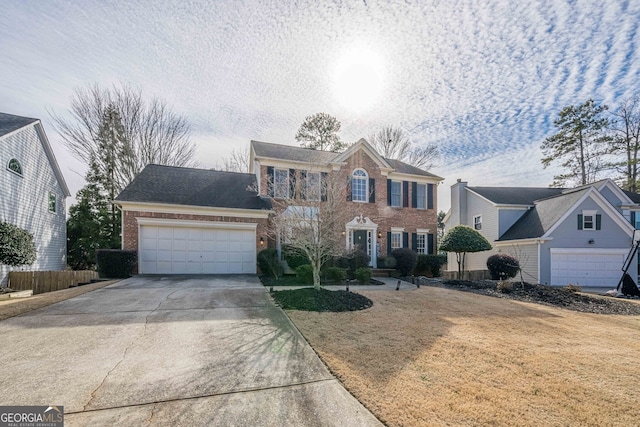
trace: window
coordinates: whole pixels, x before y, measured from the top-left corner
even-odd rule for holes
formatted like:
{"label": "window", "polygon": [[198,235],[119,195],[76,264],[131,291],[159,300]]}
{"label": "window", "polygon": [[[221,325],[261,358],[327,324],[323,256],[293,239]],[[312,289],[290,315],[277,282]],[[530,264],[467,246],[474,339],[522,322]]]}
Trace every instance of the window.
{"label": "window", "polygon": [[289,198],[289,171],[286,169],[276,169],[274,172],[274,197],[279,198]]}
{"label": "window", "polygon": [[425,254],[427,253],[426,240],[426,235],[424,234],[417,234],[416,237],[416,252],[419,254]]}
{"label": "window", "polygon": [[474,229],[477,230],[482,230],[482,216],[480,215],[475,215],[473,219],[474,225]]}
{"label": "window", "polygon": [[306,177],[306,199],[312,201],[319,201],[321,196],[321,182],[320,173],[313,173],[307,172]]}
{"label": "window", "polygon": [[426,185],[424,184],[417,184],[416,187],[416,207],[419,209],[426,209],[426,203],[425,205],[426,195]]}
{"label": "window", "polygon": [[13,158],[9,161],[7,168],[9,170],[22,177],[23,173],[21,165],[17,159]]}
{"label": "window", "polygon": [[52,192],[50,192],[49,195],[48,204],[48,208],[49,212],[55,213],[56,211],[56,194]]}
{"label": "window", "polygon": [[395,249],[402,248],[402,233],[400,232],[392,232],[391,235],[391,250]]}
{"label": "window", "polygon": [[394,207],[401,207],[402,205],[402,186],[400,181],[391,181],[391,206]]}
{"label": "window", "polygon": [[583,217],[583,229],[586,230],[593,230],[594,228],[594,216],[585,214]]}
{"label": "window", "polygon": [[356,169],[352,175],[352,201],[364,202],[368,202],[368,190],[367,192],[368,176],[365,170],[360,169]]}

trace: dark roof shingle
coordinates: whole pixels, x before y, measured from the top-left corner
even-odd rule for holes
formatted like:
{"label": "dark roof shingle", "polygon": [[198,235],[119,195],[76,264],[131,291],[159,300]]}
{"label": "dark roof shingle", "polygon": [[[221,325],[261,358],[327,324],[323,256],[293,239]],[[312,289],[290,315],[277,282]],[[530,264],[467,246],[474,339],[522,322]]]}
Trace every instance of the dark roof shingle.
{"label": "dark roof shingle", "polygon": [[166,166],[150,164],[116,197],[115,201],[175,204],[180,205],[246,209],[271,209],[270,201],[257,195],[257,188],[255,175],[251,174],[200,169]]}
{"label": "dark roof shingle", "polygon": [[467,187],[468,189],[497,204],[516,205],[533,205],[534,201],[558,195],[563,192],[563,188],[537,187]]}
{"label": "dark roof shingle", "polygon": [[0,137],[10,133],[16,130],[26,126],[34,122],[38,121],[38,119],[24,117],[3,113],[0,112]]}

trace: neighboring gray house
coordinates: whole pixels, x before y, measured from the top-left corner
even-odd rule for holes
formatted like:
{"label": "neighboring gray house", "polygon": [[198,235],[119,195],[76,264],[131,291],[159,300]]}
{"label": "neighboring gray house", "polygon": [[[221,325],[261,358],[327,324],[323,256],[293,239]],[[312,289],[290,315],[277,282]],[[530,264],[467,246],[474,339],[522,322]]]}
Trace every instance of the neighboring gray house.
{"label": "neighboring gray house", "polygon": [[[631,249],[637,220],[640,226],[640,195],[623,191],[612,181],[608,179],[573,189],[515,187],[471,187],[460,180],[451,188],[451,209],[445,219],[445,231],[459,224],[467,225],[479,231],[492,243],[494,250],[467,255],[466,271],[486,270],[486,260],[492,254],[502,252],[516,256],[520,261],[526,281],[561,286],[571,283],[584,287],[592,286],[615,287],[622,276],[622,268]],[[633,254],[633,259],[629,273],[637,284],[638,272],[637,254]],[[457,271],[457,265],[454,254],[449,254],[448,271]]]}
{"label": "neighboring gray house", "polygon": [[0,265],[0,284],[6,285],[8,272],[12,270],[63,270],[66,266],[66,215],[65,200],[70,194],[39,119],[29,118],[0,113],[0,221],[8,222],[33,233],[37,254],[36,262],[30,266],[14,267]]}

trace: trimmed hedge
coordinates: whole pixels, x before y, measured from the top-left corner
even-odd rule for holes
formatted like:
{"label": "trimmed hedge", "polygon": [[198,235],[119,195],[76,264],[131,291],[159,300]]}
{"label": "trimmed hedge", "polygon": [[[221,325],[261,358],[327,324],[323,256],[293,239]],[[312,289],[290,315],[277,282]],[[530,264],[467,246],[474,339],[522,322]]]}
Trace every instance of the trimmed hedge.
{"label": "trimmed hedge", "polygon": [[519,261],[514,257],[510,255],[502,253],[491,255],[487,260],[487,267],[493,280],[504,280],[508,278],[512,278],[516,276],[520,268]]}
{"label": "trimmed hedge", "polygon": [[305,264],[296,268],[296,275],[300,280],[301,283],[307,285],[313,285],[313,267],[309,264]]}
{"label": "trimmed hedge", "polygon": [[361,267],[355,270],[355,278],[362,284],[368,284],[371,278],[372,274],[371,270],[367,267]]}
{"label": "trimmed hedge", "polygon": [[416,266],[414,270],[414,275],[420,276],[421,275],[435,277],[439,277],[441,274],[441,267],[447,263],[447,255],[435,255],[419,254],[417,258]]}
{"label": "trimmed hedge", "polygon": [[277,249],[264,249],[258,253],[257,258],[257,263],[259,268],[263,275],[270,277],[278,277],[282,275],[282,267],[278,259]]}
{"label": "trimmed hedge", "polygon": [[326,278],[329,282],[338,283],[343,282],[346,277],[346,272],[344,269],[337,267],[327,267],[324,272]]}
{"label": "trimmed hedge", "polygon": [[137,251],[110,249],[100,249],[96,251],[96,256],[97,270],[100,278],[124,278],[131,277],[137,261]]}
{"label": "trimmed hedge", "polygon": [[33,264],[36,258],[36,250],[32,234],[12,224],[5,222],[0,222],[0,264],[13,266]]}
{"label": "trimmed hedge", "polygon": [[416,264],[417,260],[417,253],[407,248],[400,248],[392,251],[391,255],[396,259],[396,269],[399,270],[402,276],[409,276],[413,270]]}
{"label": "trimmed hedge", "polygon": [[288,246],[283,246],[283,256],[287,263],[287,264],[291,269],[296,270],[299,266],[304,265],[310,264],[310,261],[306,255]]}

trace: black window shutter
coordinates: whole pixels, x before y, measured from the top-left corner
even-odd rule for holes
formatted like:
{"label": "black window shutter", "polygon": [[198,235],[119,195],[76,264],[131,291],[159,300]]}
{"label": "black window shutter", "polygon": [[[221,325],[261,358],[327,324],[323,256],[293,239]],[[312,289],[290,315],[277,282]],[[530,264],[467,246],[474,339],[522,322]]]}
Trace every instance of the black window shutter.
{"label": "black window shutter", "polygon": [[307,171],[305,170],[301,170],[300,175],[300,182],[299,195],[300,199],[305,200],[306,200],[307,179]]}
{"label": "black window shutter", "polygon": [[328,175],[326,172],[322,172],[321,175],[321,179],[320,183],[321,189],[321,201],[327,201],[327,195]]}
{"label": "black window shutter", "polygon": [[289,198],[296,198],[296,184],[295,173],[295,169],[289,169]]}
{"label": "black window shutter", "polygon": [[433,209],[434,207],[433,199],[434,185],[432,184],[428,184],[427,189],[427,209]]}
{"label": "black window shutter", "polygon": [[601,219],[601,214],[596,214],[596,230],[601,230],[601,223],[602,217]]}
{"label": "black window shutter", "polygon": [[392,248],[391,241],[391,237],[392,233],[391,232],[387,232],[387,256],[391,256]]}
{"label": "black window shutter", "polygon": [[274,195],[274,167],[268,165],[267,170],[267,195],[271,197],[275,196]]}
{"label": "black window shutter", "polygon": [[403,248],[408,248],[409,246],[409,233],[407,232],[403,232]]}
{"label": "black window shutter", "polygon": [[430,254],[434,254],[434,235],[432,234],[428,234],[427,237],[427,253]]}
{"label": "black window shutter", "polygon": [[375,179],[373,178],[369,178],[369,203],[375,203]]}
{"label": "black window shutter", "polygon": [[411,249],[415,252],[417,252],[417,234],[415,233],[411,233],[412,246]]}
{"label": "black window shutter", "polygon": [[403,181],[402,183],[403,189],[402,187],[403,203],[403,207],[408,207],[409,205],[409,199],[408,195],[409,183],[408,181]]}
{"label": "black window shutter", "polygon": [[578,230],[582,230],[583,228],[583,216],[582,214],[578,214]]}
{"label": "black window shutter", "polygon": [[411,182],[412,192],[412,202],[411,207],[413,208],[417,208],[417,182]]}
{"label": "black window shutter", "polygon": [[635,229],[636,219],[636,212],[632,211],[631,213],[630,211],[630,221],[631,223],[634,227]]}
{"label": "black window shutter", "polygon": [[347,177],[346,200],[348,201],[352,201],[352,177],[350,176]]}
{"label": "black window shutter", "polygon": [[391,193],[392,181],[389,179],[387,179],[387,202],[388,206],[391,206]]}

